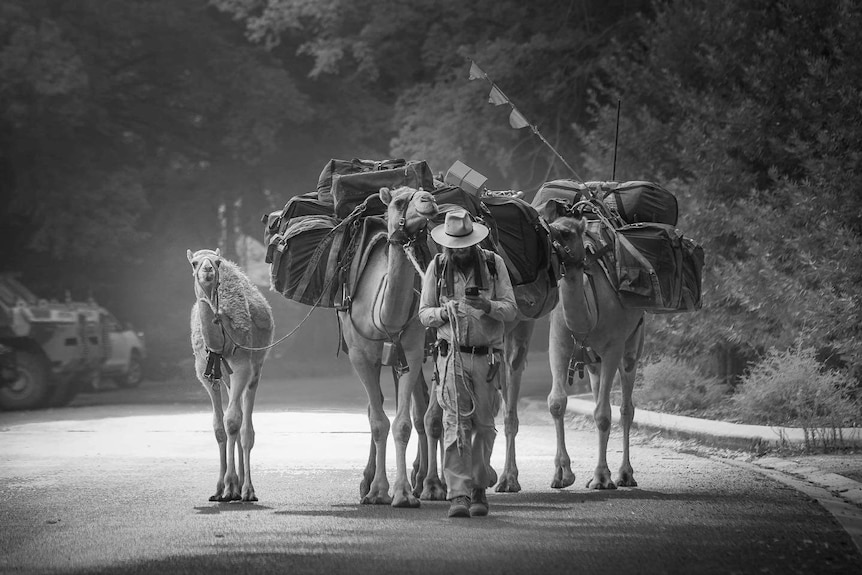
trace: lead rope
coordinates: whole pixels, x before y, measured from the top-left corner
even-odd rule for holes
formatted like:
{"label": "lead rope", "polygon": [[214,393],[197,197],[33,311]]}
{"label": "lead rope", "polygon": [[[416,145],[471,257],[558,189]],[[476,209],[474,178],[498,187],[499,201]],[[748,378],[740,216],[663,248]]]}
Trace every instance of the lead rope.
{"label": "lead rope", "polygon": [[[457,446],[460,456],[464,444],[468,439],[461,423],[462,418],[469,417],[475,412],[476,398],[473,388],[473,382],[469,372],[465,372],[463,365],[463,355],[460,349],[460,344],[458,336],[460,332],[455,302],[450,300],[445,305],[452,329],[453,339],[450,352],[447,356],[444,372],[441,396],[443,407],[456,414],[457,439]],[[458,382],[460,380],[470,400],[471,408],[467,411],[462,411],[460,407],[460,399],[458,391]],[[452,377],[446,377],[451,370]],[[473,357],[471,353],[471,373]]]}

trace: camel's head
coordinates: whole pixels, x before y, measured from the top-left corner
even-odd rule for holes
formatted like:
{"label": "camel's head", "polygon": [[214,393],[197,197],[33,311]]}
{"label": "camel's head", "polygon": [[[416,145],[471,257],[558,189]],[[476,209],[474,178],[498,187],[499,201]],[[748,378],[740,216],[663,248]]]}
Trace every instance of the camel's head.
{"label": "camel's head", "polygon": [[406,186],[402,186],[393,190],[386,188],[381,188],[379,194],[381,199],[388,207],[387,215],[390,241],[403,244],[413,240],[419,232],[426,228],[429,220],[435,217],[439,210],[435,199],[432,194],[421,189],[417,190]]}
{"label": "camel's head", "polygon": [[586,222],[579,211],[573,211],[557,217],[549,224],[554,248],[564,266],[578,269],[583,268],[586,255],[586,251],[583,236],[586,226]]}
{"label": "camel's head", "polygon": [[187,249],[187,258],[192,267],[193,272],[193,276],[197,285],[208,291],[218,284],[218,276],[219,268],[222,262],[220,251],[217,247],[215,251],[204,249],[193,252]]}

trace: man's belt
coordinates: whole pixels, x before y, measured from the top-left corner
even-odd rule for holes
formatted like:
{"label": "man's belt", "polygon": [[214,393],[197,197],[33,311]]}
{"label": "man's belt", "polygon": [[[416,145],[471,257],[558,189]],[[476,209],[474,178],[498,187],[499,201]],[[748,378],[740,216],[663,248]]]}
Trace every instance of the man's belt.
{"label": "man's belt", "polygon": [[[475,355],[488,355],[490,348],[487,346],[471,346],[459,345],[459,350],[463,353],[467,353]],[[451,343],[446,340],[440,340],[440,344],[441,355],[444,356],[448,355],[448,350],[452,347]]]}

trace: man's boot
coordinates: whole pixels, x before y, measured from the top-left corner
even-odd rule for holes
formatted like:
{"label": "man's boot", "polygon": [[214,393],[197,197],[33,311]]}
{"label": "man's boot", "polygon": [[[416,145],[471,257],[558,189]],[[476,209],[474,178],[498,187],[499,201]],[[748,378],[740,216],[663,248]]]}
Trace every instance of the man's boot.
{"label": "man's boot", "polygon": [[469,512],[470,516],[486,516],[489,512],[489,506],[485,491],[485,489],[473,489],[471,493]]}
{"label": "man's boot", "polygon": [[448,513],[448,517],[452,518],[461,517],[469,518],[471,515],[471,501],[469,497],[465,496],[457,496],[451,500],[450,507]]}

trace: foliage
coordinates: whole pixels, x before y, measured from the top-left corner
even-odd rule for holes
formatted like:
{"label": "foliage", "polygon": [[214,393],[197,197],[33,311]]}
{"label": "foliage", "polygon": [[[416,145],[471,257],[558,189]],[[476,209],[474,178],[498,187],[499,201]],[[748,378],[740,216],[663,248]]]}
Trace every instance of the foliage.
{"label": "foliage", "polygon": [[729,397],[730,388],[716,378],[706,377],[697,369],[688,362],[677,358],[663,356],[644,365],[637,376],[640,384],[636,389],[637,402],[645,408],[674,413],[682,413],[694,410],[699,411],[717,408]]}
{"label": "foliage", "polygon": [[623,100],[618,172],[623,179],[649,179],[662,182],[680,197],[681,229],[705,245],[704,309],[698,313],[656,318],[652,327],[663,350],[701,355],[726,344],[750,350],[789,346],[800,335],[808,344],[835,348],[857,371],[862,364],[862,300],[858,288],[862,275],[862,200],[856,185],[861,175],[862,124],[857,121],[862,97],[862,9],[855,2],[839,0],[814,5],[800,0],[741,0],[725,4],[700,0],[662,4],[653,20],[644,19],[642,29],[650,31],[633,42],[617,43],[615,52],[602,60],[592,108],[596,124],[581,126],[588,168],[609,164],[616,99]]}
{"label": "foliage", "polygon": [[862,397],[855,393],[851,380],[846,373],[826,369],[817,361],[815,350],[809,347],[803,347],[800,341],[797,346],[786,350],[770,349],[760,362],[754,365],[734,394],[733,399],[735,410],[745,423],[778,426],[800,427],[805,430],[807,447],[813,447],[818,442],[818,436],[824,447],[841,444],[840,428],[862,425]]}
{"label": "foliage", "polygon": [[616,178],[659,181],[680,198],[680,229],[705,245],[704,309],[696,313],[650,316],[649,350],[703,360],[715,348],[735,348],[752,353],[772,347],[787,348],[801,336],[805,345],[834,349],[858,376],[862,370],[862,195],[858,194],[862,140],[862,7],[851,0],[812,3],[801,0],[668,1],[456,0],[160,0],[133,2],[122,0],[8,0],[0,4],[0,148],[1,270],[24,271],[26,283],[44,297],[95,295],[99,301],[143,327],[158,325],[166,348],[184,349],[189,298],[185,249],[225,244],[219,206],[229,206],[229,229],[260,237],[260,214],[282,207],[290,196],[313,189],[320,169],[329,158],[422,157],[438,172],[460,159],[489,177],[489,186],[534,191],[544,180],[572,175],[530,129],[514,130],[506,122],[510,107],[488,105],[489,83],[468,80],[469,59],[474,59],[585,180],[608,180],[612,170],[617,101],[623,102]]}
{"label": "foliage", "polygon": [[535,126],[569,159],[578,152],[571,128],[573,122],[586,120],[586,92],[597,55],[610,46],[609,39],[631,35],[637,12],[649,9],[649,1],[626,2],[589,0],[575,4],[558,0],[537,0],[529,3],[489,0],[466,3],[453,0],[419,0],[409,3],[392,0],[329,0],[320,3],[303,0],[212,0],[215,5],[245,22],[249,38],[271,46],[287,43],[315,60],[309,75],[319,79],[333,74],[371,84],[394,109],[389,124],[381,127],[390,135],[392,156],[426,159],[435,170],[443,171],[459,159],[490,177],[492,187],[532,190],[551,177],[572,176],[529,129],[514,131],[508,125],[509,106],[496,107],[488,105],[489,84],[483,80],[468,82],[469,58],[477,62]]}

